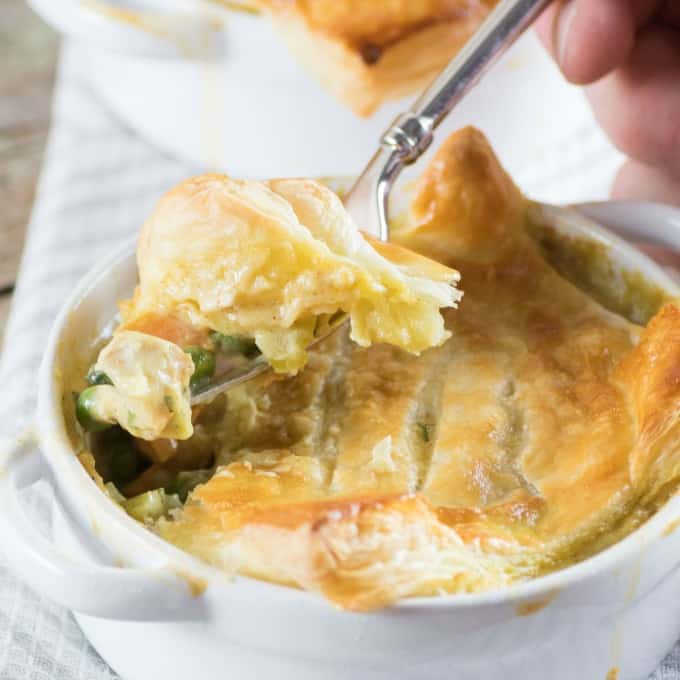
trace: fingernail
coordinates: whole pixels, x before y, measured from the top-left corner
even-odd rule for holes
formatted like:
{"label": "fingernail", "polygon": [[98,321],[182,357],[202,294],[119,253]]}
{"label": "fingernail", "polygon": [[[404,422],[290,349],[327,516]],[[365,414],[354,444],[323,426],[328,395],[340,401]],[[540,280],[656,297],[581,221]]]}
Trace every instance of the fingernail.
{"label": "fingernail", "polygon": [[566,64],[570,44],[569,35],[573,21],[577,12],[577,0],[569,0],[563,4],[558,13],[556,14],[553,29],[554,43],[556,51],[556,58],[563,71]]}

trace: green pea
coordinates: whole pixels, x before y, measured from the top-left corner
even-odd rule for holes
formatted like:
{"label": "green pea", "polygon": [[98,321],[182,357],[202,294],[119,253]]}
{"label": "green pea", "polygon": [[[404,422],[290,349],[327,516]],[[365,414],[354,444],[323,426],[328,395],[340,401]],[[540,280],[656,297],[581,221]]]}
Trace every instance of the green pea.
{"label": "green pea", "polygon": [[131,441],[121,441],[112,445],[109,450],[111,457],[110,463],[111,467],[111,475],[114,482],[118,487],[122,487],[133,480],[139,474],[142,462],[139,454]]}
{"label": "green pea", "polygon": [[213,352],[197,346],[190,346],[183,349],[191,356],[194,366],[194,371],[190,383],[191,390],[194,391],[202,386],[214,375],[215,369],[215,358]]}
{"label": "green pea", "polygon": [[416,424],[420,432],[422,439],[426,442],[430,442],[430,433],[431,425],[419,422]]}
{"label": "green pea", "polygon": [[176,494],[183,504],[186,500],[188,495],[195,487],[208,481],[213,476],[213,470],[207,469],[198,469],[200,470],[184,471],[179,472],[174,480],[165,489],[168,494]]}
{"label": "green pea", "polygon": [[96,370],[93,365],[89,370],[87,374],[86,379],[89,385],[113,385],[112,381],[107,374],[102,371]]}
{"label": "green pea", "polygon": [[251,358],[259,354],[259,350],[253,340],[244,336],[232,335],[227,335],[217,332],[211,333],[211,338],[219,351],[226,353],[232,353],[241,354],[249,358]]}
{"label": "green pea", "polygon": [[97,417],[96,412],[96,392],[99,386],[91,386],[82,391],[79,395],[76,404],[76,416],[78,421],[85,431],[90,432],[97,432],[102,431],[110,427],[111,423],[104,421]]}

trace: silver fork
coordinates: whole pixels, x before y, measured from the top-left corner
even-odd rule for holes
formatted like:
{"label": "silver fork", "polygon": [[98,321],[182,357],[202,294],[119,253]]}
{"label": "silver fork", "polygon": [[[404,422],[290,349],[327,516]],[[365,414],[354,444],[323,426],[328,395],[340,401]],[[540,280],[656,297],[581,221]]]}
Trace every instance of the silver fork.
{"label": "silver fork", "polygon": [[[464,97],[495,62],[535,20],[551,0],[502,0],[462,49],[417,100],[409,111],[398,116],[381,138],[379,147],[343,201],[355,223],[364,231],[384,241],[389,240],[388,204],[391,190],[404,167],[417,161],[432,142],[435,130],[460,100]],[[264,357],[260,355],[250,360],[240,360],[217,375],[207,384],[192,395],[191,404],[207,403],[219,394],[260,375],[270,368]],[[337,318],[311,346],[323,340],[348,321],[344,314]]]}

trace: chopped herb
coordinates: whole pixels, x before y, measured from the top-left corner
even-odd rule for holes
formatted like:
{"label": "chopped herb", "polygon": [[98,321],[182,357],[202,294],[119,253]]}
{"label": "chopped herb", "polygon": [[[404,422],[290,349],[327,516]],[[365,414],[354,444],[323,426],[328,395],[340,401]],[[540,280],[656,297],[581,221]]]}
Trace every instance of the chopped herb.
{"label": "chopped herb", "polygon": [[430,430],[432,426],[429,424],[418,422],[417,425],[421,436],[425,442],[430,442]]}
{"label": "chopped herb", "polygon": [[165,395],[164,398],[164,402],[169,412],[172,413],[174,412],[174,403],[172,397],[169,395]]}

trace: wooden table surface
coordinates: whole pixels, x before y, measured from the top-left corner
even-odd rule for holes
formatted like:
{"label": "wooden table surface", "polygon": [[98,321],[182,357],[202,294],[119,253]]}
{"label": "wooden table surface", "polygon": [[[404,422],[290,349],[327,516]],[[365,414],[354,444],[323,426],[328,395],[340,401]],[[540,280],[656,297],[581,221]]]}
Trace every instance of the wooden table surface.
{"label": "wooden table surface", "polygon": [[0,324],[0,337],[3,332],[23,243],[26,224],[29,219],[48,129],[51,95],[58,49],[58,37],[28,7],[23,0],[0,0]]}

